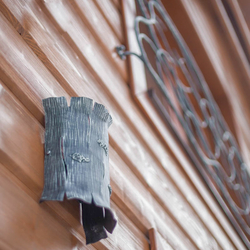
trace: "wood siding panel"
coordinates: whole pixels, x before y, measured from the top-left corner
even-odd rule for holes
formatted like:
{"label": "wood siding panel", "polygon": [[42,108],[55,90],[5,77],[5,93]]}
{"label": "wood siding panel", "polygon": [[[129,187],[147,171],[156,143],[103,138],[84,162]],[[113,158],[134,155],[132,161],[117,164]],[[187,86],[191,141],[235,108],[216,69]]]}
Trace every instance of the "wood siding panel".
{"label": "wood siding panel", "polygon": [[[150,126],[133,100],[129,89],[126,84],[127,74],[125,65],[114,52],[114,46],[123,42],[124,38],[121,19],[120,2],[108,0],[102,1],[96,0],[86,6],[79,0],[63,1],[48,1],[32,0],[11,2],[7,0],[0,0],[0,23],[1,27],[0,64],[0,121],[0,168],[5,169],[10,182],[17,183],[21,190],[14,192],[13,196],[19,195],[34,207],[34,218],[42,214],[43,218],[38,221],[36,235],[29,231],[37,249],[62,249],[62,244],[69,248],[86,249],[149,249],[148,238],[148,230],[155,226],[164,245],[174,249],[234,249],[230,241],[193,184],[185,174],[180,164]],[[111,112],[114,122],[110,130],[110,156],[111,182],[113,189],[111,206],[118,215],[119,223],[113,234],[107,239],[85,248],[85,236],[79,221],[78,203],[73,201],[38,203],[43,188],[43,149],[44,117],[42,105],[42,99],[50,96],[65,96],[69,102],[70,96],[87,96],[105,105]],[[3,249],[11,248],[10,235],[6,234],[0,244]],[[8,215],[7,207],[14,205],[11,199],[1,216]],[[45,230],[51,217],[52,223],[50,231]],[[65,235],[65,239],[57,240],[60,234]],[[34,225],[27,219],[27,228]],[[25,204],[20,212],[25,215]],[[17,211],[13,211],[13,217],[18,216]],[[59,242],[48,245],[54,239]],[[4,184],[9,191],[10,184]],[[43,234],[46,240],[42,240]]]}
{"label": "wood siding panel", "polygon": [[[189,177],[202,195],[202,198],[208,205],[212,209],[214,216],[218,218],[222,225],[221,228],[216,227],[217,234],[213,228],[216,224],[216,221],[211,226],[210,219],[203,213],[204,209],[197,209],[196,205],[193,206],[198,214],[205,220],[214,236],[221,245],[225,247],[225,243],[232,245],[228,241],[227,236],[221,237],[225,230],[228,235],[232,238],[237,247],[244,248],[238,236],[234,232],[233,226],[229,224],[227,219],[214,199],[211,195],[202,181],[194,170],[192,165],[179,146],[175,139],[166,126],[165,123],[152,105],[152,103],[147,94],[141,93],[145,88],[146,84],[143,63],[138,60],[137,58],[132,56],[128,58],[131,72],[130,78],[131,88],[135,95],[135,99],[141,108],[145,113],[148,119],[152,121],[153,126],[161,138],[165,141],[169,148],[169,150],[173,152],[177,161],[181,162],[182,168],[185,170]],[[191,45],[199,43],[199,40],[193,38],[198,34],[191,34],[193,27],[188,23],[190,17],[196,16],[194,15],[187,16],[183,18],[182,14],[184,14],[182,10],[184,2],[190,2],[188,1],[177,1],[171,2],[163,2],[168,7],[167,10],[171,16],[178,24],[181,22],[180,26],[182,33],[187,33],[186,37],[187,37]],[[124,18],[126,22],[126,28],[128,36],[128,50],[138,52],[138,47],[133,27],[133,19],[135,15],[135,11],[134,0],[129,1],[123,1],[123,8]],[[198,52],[195,45],[194,52],[195,55],[203,55],[200,50]],[[189,201],[193,203],[200,203],[198,199],[195,201],[190,197]],[[174,178],[175,174],[171,171],[168,173]],[[181,185],[179,185],[183,192],[187,194]],[[218,92],[218,86],[217,86],[216,93]],[[190,30],[186,28],[190,26]],[[202,60],[208,62],[204,58]]]}
{"label": "wood siding panel", "polygon": [[81,247],[81,249],[95,250],[94,246],[84,246],[73,236],[69,230],[56,220],[48,207],[44,202],[41,206],[37,201],[35,201],[30,194],[31,190],[27,190],[23,183],[18,179],[1,164],[0,165],[0,196],[1,202],[0,209],[1,207],[0,217],[1,221],[0,228],[0,245],[1,249],[5,250],[9,248],[15,250],[21,250],[25,249],[29,250],[38,249],[36,250],[53,249],[73,249],[76,247]]}
{"label": "wood siding panel", "polygon": [[112,1],[116,7],[116,10],[117,8],[120,12],[121,10],[121,0],[112,0]]}
{"label": "wood siding panel", "polygon": [[[128,219],[112,201],[111,203],[111,207],[114,211],[116,214],[118,218],[118,224],[112,235],[111,233],[105,242],[105,246],[109,249],[129,249],[142,250],[140,249],[146,250],[150,250],[148,241],[146,237],[134,226],[133,222]],[[93,244],[94,246],[97,244]]]}
{"label": "wood siding panel", "polygon": [[[110,156],[110,167],[111,171],[110,175],[113,192],[111,199],[120,207],[140,230],[146,234],[149,229],[154,225],[165,240],[166,239],[174,249],[192,249],[196,247],[187,240],[187,234],[182,232],[178,227],[175,222],[143,185],[129,168],[121,159],[111,146],[109,150]],[[179,240],[181,237],[182,241]]]}
{"label": "wood siding panel", "polygon": [[64,96],[68,97],[67,93],[63,90],[52,75],[47,70],[43,64],[36,56],[20,36],[8,22],[4,16],[0,12],[1,36],[1,41],[2,41],[0,54],[1,58],[0,63],[1,72],[0,77],[5,84],[21,101],[38,120],[42,123],[43,122],[42,107],[42,103],[38,100],[51,96]]}
{"label": "wood siding panel", "polygon": [[[176,222],[181,225],[186,235],[188,235],[190,240],[194,242],[198,246],[200,238],[206,246],[208,241],[212,244],[217,244],[211,237],[209,233],[200,222],[200,220],[192,210],[183,198],[175,191],[175,187],[170,184],[171,188],[166,190],[164,183],[171,183],[171,180],[165,176],[165,175],[153,161],[151,157],[147,156],[146,150],[135,137],[131,132],[125,121],[123,122],[118,121],[119,113],[118,111],[112,110],[112,114],[116,113],[113,128],[111,131],[111,145],[115,145],[116,149],[125,159],[128,164],[144,184],[146,187],[150,186],[150,191],[159,203],[162,204],[168,213],[170,212],[174,217]],[[190,229],[190,221],[186,217],[185,213],[179,207],[183,207],[191,217],[192,213],[192,220],[196,227],[199,227],[201,231],[197,232],[195,228]],[[83,89],[80,85],[77,90],[75,87],[75,95],[86,95],[86,88],[84,89],[84,93],[82,94]],[[130,147],[125,150],[125,148],[120,146],[126,143]],[[132,149],[134,153],[129,158],[128,156]],[[114,128],[115,123],[117,123],[117,128],[115,132]],[[105,97],[102,98],[104,105],[105,103]],[[166,192],[168,192],[170,196],[165,196]],[[151,171],[152,167],[156,169],[155,171]],[[177,195],[177,201],[173,194]],[[206,237],[210,238],[212,240],[206,240]],[[51,81],[49,86],[53,86]],[[107,105],[107,107],[111,107],[113,105]],[[146,157],[142,156],[142,152]],[[174,200],[170,200],[171,196]],[[147,177],[152,176],[150,179]],[[161,181],[159,178],[161,175]]]}
{"label": "wood siding panel", "polygon": [[[40,179],[36,181],[41,184],[43,181],[43,159],[44,155],[42,134],[44,133],[42,126],[32,117],[25,110],[21,105],[7,93],[1,85],[1,98],[0,104],[1,110],[0,117],[3,126],[0,127],[1,138],[0,151],[1,159],[1,163],[7,166],[10,171],[31,191],[35,194],[30,194],[33,201],[35,203],[39,206],[38,201],[42,191],[42,184],[37,188],[32,187],[35,182],[34,177],[32,181],[27,182],[27,176],[29,172],[38,172]],[[111,206],[119,217],[119,223],[114,234],[103,244],[99,243],[97,245],[98,250],[101,245],[110,246],[109,249],[118,249],[125,244],[131,249],[147,249],[148,243],[145,236],[127,219],[115,204]],[[80,223],[75,222],[78,218],[79,211],[75,208],[71,208],[71,212],[75,218],[71,218],[65,217],[61,211],[57,211],[59,207],[54,204],[62,204],[62,209],[69,209],[69,206],[64,207],[63,203],[57,202],[46,202],[59,216],[61,218],[63,217],[69,225],[75,225],[79,231]],[[20,162],[15,164],[18,171],[11,169],[11,162],[6,162],[6,158],[15,161],[15,154],[20,158]],[[23,168],[25,168],[28,163],[29,165],[29,169],[24,174]],[[11,127],[10,125],[10,121],[15,121]],[[67,202],[66,203],[72,203],[72,205],[77,205],[77,203]],[[28,139],[32,137],[32,141]],[[11,144],[7,142],[11,140]],[[83,233],[82,227],[80,231]],[[14,134],[16,132],[18,136]],[[68,221],[69,219],[74,221]],[[14,200],[15,195],[13,197]]]}
{"label": "wood siding panel", "polygon": [[[37,147],[34,145],[29,145],[29,142],[31,143],[31,141],[32,140],[28,141],[27,140],[25,145],[23,140],[23,142],[18,142],[17,145],[22,145],[27,146],[27,150],[26,147],[22,147],[18,150],[21,152],[24,152],[29,150],[30,148],[35,150]],[[17,123],[21,125],[19,128],[23,127],[23,128],[28,130],[29,127],[32,122],[28,120],[29,121],[28,125],[23,123],[28,119],[24,118],[21,120],[16,117],[15,120]],[[36,129],[33,133],[29,133],[33,141],[38,141],[43,139],[39,136],[43,134],[43,131],[39,131],[39,133],[36,133]],[[175,237],[174,243],[172,244],[176,245],[180,245],[181,243],[182,242],[178,243],[178,239],[179,237],[183,238],[183,241],[185,241],[184,238],[185,238],[183,234],[178,233],[178,229],[177,232],[176,236],[174,236],[175,234],[174,232],[172,242]],[[41,172],[43,168],[42,164],[43,162],[43,154],[41,155],[40,153],[39,163],[35,162],[32,162],[32,165],[36,165],[40,163],[40,170]],[[174,229],[168,229],[166,232],[166,226],[160,231],[166,236],[164,237],[168,237],[166,233],[170,230],[171,231]],[[19,176],[25,182],[27,177],[26,177],[25,173]],[[5,125],[7,126],[2,128],[6,129],[6,134],[14,134],[10,131],[8,131],[8,129],[7,125]],[[22,158],[17,161],[21,164],[14,164],[20,166],[23,162]],[[43,152],[42,149],[42,145],[39,145],[39,152]],[[16,139],[21,137],[15,136],[10,138]],[[25,154],[22,153],[16,156],[21,157]],[[17,130],[16,131],[16,132],[19,136],[21,131]],[[41,130],[41,126],[37,125],[38,126],[37,130]],[[39,155],[35,152],[31,154],[38,156]],[[6,149],[5,153],[12,153]],[[11,107],[10,109],[5,113],[9,113],[11,111]],[[42,185],[42,184],[40,179],[40,190]],[[187,245],[191,243],[186,242]],[[153,225],[151,224],[150,223],[149,227]],[[25,171],[29,173],[29,170]],[[169,223],[173,225],[173,222]],[[158,226],[162,228],[162,225]],[[40,175],[42,175],[42,174],[40,171]],[[29,85],[29,82],[26,83]],[[13,156],[11,155],[9,158]],[[131,203],[133,204],[133,200]],[[186,249],[184,248],[182,247],[182,249]],[[35,181],[32,182],[36,183]],[[50,86],[54,87],[51,85],[50,85]],[[23,166],[26,167],[26,165]],[[119,184],[120,183],[116,184],[119,185]],[[29,187],[32,188],[32,186]],[[159,218],[158,221],[160,221]],[[143,212],[142,210],[141,213]],[[152,219],[151,222],[152,224]]]}
{"label": "wood siding panel", "polygon": [[81,19],[87,26],[92,34],[94,34],[96,39],[100,45],[105,49],[106,55],[113,64],[113,66],[117,68],[124,79],[125,83],[128,81],[128,77],[127,73],[126,62],[121,60],[116,51],[115,47],[121,43],[116,36],[96,6],[93,1],[87,1],[75,0],[70,2]]}
{"label": "wood siding panel", "polygon": [[149,231],[149,235],[151,250],[173,250],[173,248],[162,238],[154,228],[151,228]]}
{"label": "wood siding panel", "polygon": [[98,8],[105,18],[109,24],[110,26],[117,35],[117,37],[119,37],[121,43],[125,42],[124,41],[124,34],[122,20],[121,14],[115,6],[113,2],[110,0],[94,0],[95,3]]}

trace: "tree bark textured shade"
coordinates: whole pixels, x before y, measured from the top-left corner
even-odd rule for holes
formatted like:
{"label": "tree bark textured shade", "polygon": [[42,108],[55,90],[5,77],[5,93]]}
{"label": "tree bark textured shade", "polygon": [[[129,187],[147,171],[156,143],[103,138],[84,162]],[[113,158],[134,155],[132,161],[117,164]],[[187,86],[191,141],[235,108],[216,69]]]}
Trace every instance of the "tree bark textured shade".
{"label": "tree bark textured shade", "polygon": [[108,133],[108,129],[112,122],[111,116],[103,105],[95,103],[93,108],[93,100],[85,97],[72,97],[69,107],[65,97],[52,97],[43,100],[43,104],[45,112],[45,154],[44,171],[45,175],[44,188],[41,199],[41,201],[48,200],[57,200],[62,201],[65,195],[69,199],[77,199],[82,205],[82,221],[86,236],[87,243],[93,243],[99,240],[107,237],[106,230],[112,233],[116,224],[116,220],[110,208],[110,203],[111,187],[110,187],[108,146],[109,142]]}

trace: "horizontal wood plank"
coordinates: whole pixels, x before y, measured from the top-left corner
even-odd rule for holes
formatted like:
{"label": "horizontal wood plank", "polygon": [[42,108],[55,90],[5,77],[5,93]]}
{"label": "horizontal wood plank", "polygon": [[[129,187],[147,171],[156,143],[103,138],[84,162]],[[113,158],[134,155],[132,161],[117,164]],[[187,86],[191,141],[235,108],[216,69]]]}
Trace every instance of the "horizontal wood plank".
{"label": "horizontal wood plank", "polygon": [[[107,56],[103,51],[100,45],[100,41],[96,41],[95,37],[88,28],[86,24],[82,22],[80,18],[72,7],[68,2],[64,1],[52,1],[50,2],[45,2],[41,7],[48,17],[54,24],[64,37],[71,46],[82,60],[85,60],[86,64],[93,73],[99,76],[104,81],[113,78],[113,81],[124,83],[127,79],[125,68],[125,63],[120,61],[119,57],[115,52],[115,42],[110,43],[109,55],[112,50],[112,55]],[[117,71],[115,64],[122,65],[122,71]],[[81,5],[74,3],[73,5],[79,10]],[[113,64],[111,61],[111,56],[115,61]],[[101,39],[104,41],[104,38]]]}
{"label": "horizontal wood plank", "polygon": [[[181,166],[186,172],[202,196],[200,198],[196,197],[196,198],[189,196],[190,192],[188,191],[189,187],[184,185],[178,185],[181,190],[187,195],[189,202],[193,203],[193,207],[195,210],[206,223],[221,246],[233,247],[230,241],[228,241],[232,236],[237,245],[243,247],[237,235],[234,233],[232,225],[228,223],[227,219],[214,199],[208,191],[207,188],[197,174],[193,169],[192,165],[183,152],[171,134],[153,106],[151,101],[146,94],[141,93],[146,88],[146,83],[144,79],[145,75],[142,63],[135,58],[129,57],[131,73],[130,77],[131,87],[136,97],[135,98],[138,104],[145,113],[148,119],[151,120],[154,127],[158,134],[165,142],[170,152],[172,151],[177,162],[181,162]],[[185,27],[189,24],[189,17],[182,18],[178,12],[182,13],[183,6],[181,6],[180,1],[170,2],[164,2],[171,17],[174,18],[177,24],[182,23],[178,27],[182,28],[181,33],[185,33],[192,47],[199,39],[193,39],[193,32],[191,37],[190,35],[193,26],[188,31]],[[134,0],[129,1],[123,1],[123,10],[124,18],[127,22],[126,24],[128,48],[131,51],[137,51],[137,41],[135,41],[135,35],[133,31],[133,27],[132,21],[135,15],[135,9]],[[212,216],[216,218],[215,221],[211,216],[205,209],[198,209],[197,204],[202,205],[202,202],[206,202],[214,214]],[[168,172],[174,180],[178,174],[170,170]],[[218,227],[218,220],[224,226]],[[224,229],[229,236],[229,237],[223,233]],[[169,164],[164,165],[164,167],[168,168]],[[203,55],[200,51],[197,55]],[[178,182],[182,184],[186,182]],[[203,62],[204,58],[202,58]],[[137,66],[141,63],[141,65]]]}
{"label": "horizontal wood plank", "polygon": [[0,227],[0,246],[3,246],[2,250],[9,249],[4,246],[8,246],[10,249],[17,250],[29,249],[31,250],[35,249],[40,250],[49,249],[72,249],[76,247],[81,247],[84,249],[94,250],[94,246],[84,246],[60,223],[56,220],[48,207],[45,203],[41,205],[30,196],[29,191],[26,194],[27,188],[23,188],[23,184],[18,179],[14,177],[12,173],[1,164],[0,165],[0,195],[1,205],[0,218],[1,222]]}
{"label": "horizontal wood plank", "polygon": [[[130,130],[127,125],[123,124],[122,120],[118,120],[119,116],[118,113],[120,112],[114,110],[116,117],[117,121],[115,121],[117,129],[116,131],[112,132],[112,138],[117,138],[116,141],[113,145],[119,149],[119,152],[131,167],[136,173],[138,178],[143,182],[145,186],[149,186],[148,181],[150,181],[147,176],[153,174],[149,171],[151,167],[146,167],[147,171],[145,173],[145,168],[142,166],[148,166],[148,161],[152,163],[152,159],[147,160],[149,158],[143,159],[141,152],[142,153],[144,151],[143,155],[146,155],[147,148],[141,147],[139,140],[135,139],[131,132],[128,133]],[[163,176],[164,179],[160,182],[168,182],[172,183],[170,179],[165,179],[164,174],[162,174],[161,170],[156,170],[159,172],[154,174],[154,181],[150,183],[150,188],[153,195],[156,199],[164,205],[167,212],[171,208],[171,213],[174,213],[174,216],[179,223],[185,228],[189,227],[189,222],[185,221],[181,221],[178,217],[178,211],[174,207],[170,207],[174,204],[167,200],[166,196],[159,197],[159,193],[167,191],[162,187],[155,187],[155,185],[159,185],[158,176]],[[74,85],[74,91],[80,95],[85,95],[87,90],[82,88],[84,87]],[[199,220],[193,212],[193,219],[201,226],[199,227],[203,228],[202,224],[199,224]],[[123,143],[127,141],[126,146],[127,144],[127,149],[121,148],[119,145],[125,144]],[[135,152],[129,160],[127,155],[129,155],[132,149]],[[182,203],[186,204],[186,201],[182,198],[180,198]],[[198,237],[192,236],[194,241],[196,241]],[[189,229],[184,229],[189,234],[191,234]],[[128,138],[133,138],[133,140],[128,141]],[[188,205],[188,211],[192,211]],[[172,186],[171,184],[171,189],[176,189]],[[107,99],[104,96],[103,100]],[[108,107],[113,105],[107,105]],[[123,135],[125,132],[125,136]],[[134,149],[136,148],[136,152]]]}
{"label": "horizontal wood plank", "polygon": [[[145,250],[149,250],[149,245],[148,240],[134,225],[118,207],[112,202],[111,203],[111,207],[114,211],[116,214],[118,218],[118,224],[112,234],[109,234],[109,237],[104,241],[106,241],[105,246],[109,249],[130,249],[141,250],[141,249]],[[95,242],[94,246],[98,245]],[[97,249],[101,249],[98,246]]]}
{"label": "horizontal wood plank", "polygon": [[116,51],[115,47],[121,44],[121,43],[118,39],[113,31],[110,27],[105,19],[102,15],[99,10],[96,6],[93,1],[86,1],[84,2],[80,0],[71,1],[71,5],[72,5],[75,11],[88,28],[90,32],[94,35],[99,44],[99,47],[103,47],[105,52],[107,56],[113,64],[114,67],[118,69],[124,80],[126,82],[128,81],[128,77],[126,65],[126,62],[121,60]]}
{"label": "horizontal wood plank", "polygon": [[196,247],[186,239],[187,235],[180,230],[173,219],[161,206],[154,198],[151,194],[122,160],[112,147],[109,148],[110,160],[110,175],[113,192],[111,198],[129,217],[138,228],[147,235],[149,229],[154,225],[165,240],[166,239],[174,249],[193,249]]}
{"label": "horizontal wood plank", "polygon": [[[20,100],[37,119],[43,124],[42,104],[39,99],[51,96],[51,94],[59,96],[65,96],[69,99],[67,94],[60,86],[52,75],[48,72],[43,64],[36,56],[20,36],[8,22],[4,16],[0,12],[1,33],[0,33],[2,41],[0,55],[0,78],[6,85]],[[52,84],[54,88],[51,88]]]}
{"label": "horizontal wood plank", "polygon": [[[1,162],[8,166],[9,170],[15,175],[31,190],[35,193],[34,199],[38,202],[40,196],[42,191],[43,177],[43,159],[44,155],[43,146],[43,135],[44,131],[41,125],[32,117],[16,102],[10,97],[6,91],[2,87],[0,103],[2,108],[1,117],[2,125],[0,130],[2,137],[2,142],[0,146]],[[181,249],[186,249],[183,242],[193,250],[193,247],[182,232],[177,228],[172,220],[154,199],[146,189],[126,166],[111,147],[110,154],[112,163],[111,174],[111,181],[113,186],[114,194],[111,198],[116,202],[121,201],[119,205],[125,214],[138,226],[134,221],[141,221],[145,230],[141,231],[146,233],[147,229],[156,224],[158,229],[166,239],[171,242],[173,246],[177,246]],[[78,211],[71,209],[66,212],[60,208],[57,202],[49,202],[49,206],[53,208],[58,213],[60,218],[62,218],[75,227],[76,225],[75,219],[79,219],[78,214],[73,218],[68,213],[77,213]],[[16,120],[12,127],[9,123],[11,119]],[[150,203],[146,200],[142,197],[147,197]],[[130,181],[128,181],[126,176],[129,176]],[[163,219],[168,224],[163,224]],[[33,174],[35,170],[38,174]],[[180,237],[183,241],[178,241]],[[26,177],[29,173],[30,178]],[[133,212],[135,217],[131,216]],[[31,155],[36,156],[31,158]],[[34,183],[37,184],[34,188]],[[124,210],[124,207],[129,208]],[[119,166],[120,170],[116,167]],[[160,213],[161,217],[157,214]],[[36,177],[36,183],[34,180]],[[168,225],[172,225],[170,228]]]}
{"label": "horizontal wood plank", "polygon": [[[65,5],[60,4],[56,2],[49,2],[51,3],[46,3],[46,7],[47,7],[50,13],[55,19],[57,23],[57,25],[61,27],[61,29],[66,31],[74,42],[75,44],[79,44],[78,46],[82,53],[86,55],[86,53],[82,46],[79,42],[81,40],[80,37],[80,33],[82,33],[78,23],[77,22],[73,17],[73,16],[69,8]],[[113,97],[117,96],[117,93],[123,93],[124,95],[124,91],[116,89],[119,88],[120,84],[117,85],[113,85],[113,88],[109,87],[109,89],[113,91]],[[135,164],[133,168],[135,172],[136,170],[137,175],[140,179],[140,180],[144,182],[145,186],[149,184],[145,182],[145,177],[144,177],[140,174],[143,172],[142,169],[138,171],[135,167]],[[79,27],[77,34],[76,32],[76,28],[75,30],[68,25],[73,25],[74,23],[74,27]],[[120,130],[120,131],[119,135],[125,132],[128,128]],[[123,152],[123,157],[127,157],[128,152]],[[153,191],[154,195],[158,196],[159,189],[158,191]],[[184,226],[185,222],[181,220],[178,222]],[[194,241],[198,241],[196,236],[192,236]],[[60,8],[59,12],[54,11],[55,9],[56,8]],[[107,79],[107,77],[103,75],[102,79]],[[153,184],[150,188],[155,189]],[[124,141],[124,136],[123,138],[119,141]],[[176,212],[175,208],[171,211]],[[79,94],[80,89],[76,92]],[[188,232],[189,235],[192,235],[192,233]],[[131,105],[128,101],[125,102]],[[167,202],[170,207],[170,202]],[[88,57],[88,61],[90,61],[90,58]],[[177,214],[174,216],[178,218]],[[114,145],[118,147],[118,144]],[[138,161],[138,156],[136,160]],[[109,86],[111,86],[110,83]],[[68,17],[66,18],[63,17]]]}
{"label": "horizontal wood plank", "polygon": [[[203,1],[196,1],[187,3],[187,1],[180,1],[187,15],[189,21],[191,22],[199,42],[199,46],[203,48],[202,58],[208,57],[208,59],[203,62],[213,66],[212,74],[219,78],[219,82],[217,85],[223,87],[228,98],[231,102],[234,118],[240,128],[239,132],[243,138],[247,139],[249,134],[249,117],[249,98],[244,94],[249,92],[249,68],[246,62],[245,55],[240,50],[235,40],[235,36],[231,36],[231,28],[228,24],[228,18],[224,18],[225,11],[220,1],[215,0],[210,3]],[[224,226],[231,238],[239,249],[246,249],[242,242],[239,238],[239,235],[235,234],[235,229],[230,229],[230,226]],[[226,220],[220,219],[221,223],[228,224]],[[208,81],[209,86],[214,84],[212,80]],[[196,52],[196,47],[192,50]],[[190,39],[188,44],[191,44]],[[217,213],[216,216],[221,214]],[[244,146],[242,148],[244,151]]]}
{"label": "horizontal wood plank", "polygon": [[159,234],[154,228],[151,228],[149,231],[149,235],[151,250],[173,250],[173,249]]}
{"label": "horizontal wood plank", "polygon": [[[0,153],[5,156],[0,158],[2,164],[12,170],[10,162],[6,162],[5,158],[10,158],[14,161],[10,155],[16,153],[22,162],[30,165],[29,171],[34,171],[34,169],[40,173],[38,184],[41,183],[43,179],[43,144],[38,130],[42,126],[33,118],[29,115],[21,105],[2,88],[1,91],[1,106],[5,112],[1,112],[1,118],[3,126],[0,133],[2,135],[9,123],[10,116],[17,122],[10,127],[0,144]],[[99,249],[105,246],[109,249],[121,248],[126,243],[129,248],[127,249],[147,249],[148,243],[145,237],[113,203],[112,206],[119,218],[119,223],[115,231],[114,235],[110,236],[109,239],[96,244],[96,248]],[[68,226],[74,226],[70,230],[79,240],[84,239],[84,233],[79,221],[79,211],[76,209],[71,209],[70,213],[78,213],[77,215],[69,216],[65,216],[65,212],[60,207],[64,207],[65,203],[54,202],[44,202],[55,212],[57,217],[64,220]],[[38,201],[42,190],[42,186],[34,190],[29,181],[28,183],[25,177],[27,174],[22,171],[24,166],[19,163],[15,165],[18,168],[10,172],[26,187],[24,188],[28,194],[30,199],[39,206]],[[4,142],[11,140],[20,140],[17,145],[15,142],[14,145],[9,145]],[[42,158],[36,157],[31,158],[32,154],[32,150],[35,150],[36,154],[42,155]],[[16,131],[19,135],[13,137],[13,131]],[[25,161],[25,157],[24,153],[29,157],[29,161]],[[34,139],[31,141],[26,138],[30,136]],[[8,214],[5,210],[4,215]],[[46,231],[45,229],[41,229],[41,231]],[[14,200],[16,195],[13,195]]]}
{"label": "horizontal wood plank", "polygon": [[[244,17],[243,12],[244,10],[241,9],[240,2],[242,1],[238,1],[230,0],[227,2],[228,6],[233,14],[233,19],[231,19],[229,13],[227,13],[233,26],[234,26],[235,33],[236,33],[243,49],[245,53],[248,60],[249,62],[250,52],[250,34],[249,29],[247,25],[247,23]],[[222,2],[225,7],[225,3]],[[249,7],[249,2],[248,5]]]}
{"label": "horizontal wood plank", "polygon": [[94,1],[96,5],[99,9],[109,24],[110,26],[117,35],[119,38],[121,43],[125,42],[124,41],[124,34],[122,21],[121,14],[118,9],[111,0],[94,0]]}
{"label": "horizontal wood plank", "polygon": [[121,0],[111,0],[119,11],[121,12]]}

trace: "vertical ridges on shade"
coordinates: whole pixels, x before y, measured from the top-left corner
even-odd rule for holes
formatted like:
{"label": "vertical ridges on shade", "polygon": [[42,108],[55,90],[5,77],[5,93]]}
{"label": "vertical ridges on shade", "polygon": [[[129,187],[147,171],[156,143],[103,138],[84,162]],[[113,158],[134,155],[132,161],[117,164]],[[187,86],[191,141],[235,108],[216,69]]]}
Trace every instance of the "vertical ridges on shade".
{"label": "vertical ridges on shade", "polygon": [[112,118],[108,111],[105,107],[104,105],[97,103],[95,103],[93,111],[94,114],[102,119],[103,121],[108,123],[108,128],[112,123]]}
{"label": "vertical ridges on shade", "polygon": [[66,98],[64,96],[62,97],[51,97],[41,100],[43,101],[43,105],[45,112],[49,109],[57,109],[66,108],[68,107]]}
{"label": "vertical ridges on shade", "polygon": [[[109,127],[112,123],[112,118],[105,106],[96,102],[94,103],[91,98],[83,97],[72,97],[70,101],[70,106],[71,110],[76,110],[81,112],[85,114],[92,115],[92,114],[98,117],[105,122],[107,122],[108,126]],[[65,97],[48,97],[50,98],[43,99],[43,104],[45,112],[49,109],[56,109],[60,112],[61,108],[63,108],[68,109],[69,107],[67,103],[67,101]],[[93,102],[94,106],[93,108]]]}
{"label": "vertical ridges on shade", "polygon": [[69,199],[75,199],[82,202],[84,209],[82,215],[84,219],[82,221],[85,232],[87,243],[93,243],[103,238],[107,238],[106,228],[111,234],[117,222],[110,207],[110,196],[109,185],[110,181],[108,163],[109,165],[108,150],[108,125],[111,121],[111,117],[103,104],[95,103],[93,107],[93,99],[82,97],[72,97],[68,107],[66,97],[53,97],[43,100],[45,112],[45,151],[50,153],[45,155],[44,186],[41,201],[48,200],[57,200],[62,201],[65,196]]}
{"label": "vertical ridges on shade", "polygon": [[85,97],[72,97],[71,99],[70,106],[72,110],[77,110],[86,114],[90,114],[92,112],[93,106],[93,100],[89,98]]}
{"label": "vertical ridges on shade", "polygon": [[111,124],[112,124],[113,120],[111,115],[109,113],[107,120],[108,126],[109,128]]}
{"label": "vertical ridges on shade", "polygon": [[101,117],[102,119],[105,113],[106,113],[105,110],[106,110],[104,105],[97,103],[95,103],[94,106],[93,111],[92,111],[94,115]]}
{"label": "vertical ridges on shade", "polygon": [[89,98],[86,98],[85,96],[84,101],[85,113],[87,114],[91,114],[93,107],[93,100]]}

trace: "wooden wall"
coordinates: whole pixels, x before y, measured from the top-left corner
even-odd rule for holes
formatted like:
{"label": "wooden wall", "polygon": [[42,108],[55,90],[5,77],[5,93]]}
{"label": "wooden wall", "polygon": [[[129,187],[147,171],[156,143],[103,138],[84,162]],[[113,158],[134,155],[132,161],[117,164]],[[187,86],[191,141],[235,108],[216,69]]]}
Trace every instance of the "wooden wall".
{"label": "wooden wall", "polygon": [[[153,240],[159,241],[158,249],[181,249],[185,250],[198,249],[246,249],[199,176],[192,171],[189,176],[184,169],[190,163],[181,151],[173,153],[153,129],[133,99],[128,85],[129,77],[126,63],[120,60],[115,51],[115,46],[125,43],[122,3],[117,0],[14,0],[0,0],[0,177],[0,249],[37,249],[125,249],[150,249],[150,242],[153,250]],[[43,171],[44,115],[41,99],[51,96],[65,96],[69,102],[71,96],[87,96],[105,105],[112,115],[114,121],[109,130],[110,144],[109,148],[110,156],[111,185],[113,189],[111,204],[119,219],[118,225],[113,234],[107,239],[86,247],[84,233],[79,221],[79,210],[77,202],[73,201],[38,203],[43,187]]]}

